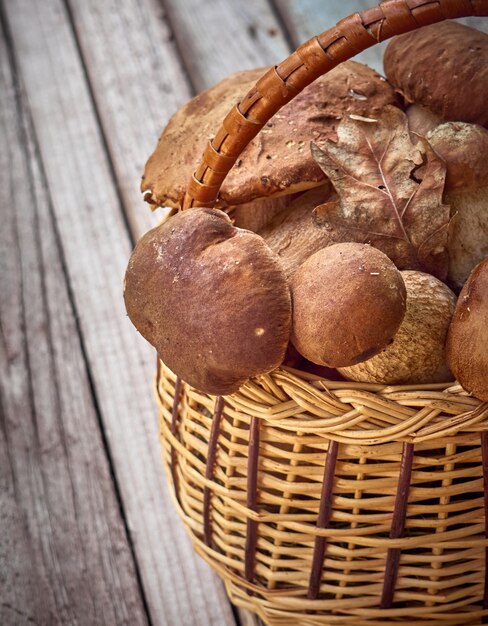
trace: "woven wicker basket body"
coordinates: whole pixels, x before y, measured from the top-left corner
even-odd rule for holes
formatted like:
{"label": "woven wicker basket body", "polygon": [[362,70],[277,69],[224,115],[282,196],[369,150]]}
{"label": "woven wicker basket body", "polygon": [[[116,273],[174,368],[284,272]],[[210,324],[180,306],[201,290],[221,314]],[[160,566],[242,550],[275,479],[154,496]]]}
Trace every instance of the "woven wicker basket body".
{"label": "woven wicker basket body", "polygon": [[[218,399],[190,388],[159,362],[156,384],[164,462],[174,491],[176,505],[198,553],[222,576],[233,603],[256,612],[268,625],[403,624],[480,624],[488,621],[488,422],[488,405],[470,397],[456,384],[401,387],[328,381],[304,372],[282,368],[247,383],[234,395]],[[204,157],[189,186],[184,206],[212,206],[224,178],[244,147],[281,106],[322,73],[377,41],[443,19],[471,15],[488,15],[488,0],[390,0],[377,7],[343,20],[334,28],[304,44],[284,62],[266,74],[228,116],[205,152]]]}

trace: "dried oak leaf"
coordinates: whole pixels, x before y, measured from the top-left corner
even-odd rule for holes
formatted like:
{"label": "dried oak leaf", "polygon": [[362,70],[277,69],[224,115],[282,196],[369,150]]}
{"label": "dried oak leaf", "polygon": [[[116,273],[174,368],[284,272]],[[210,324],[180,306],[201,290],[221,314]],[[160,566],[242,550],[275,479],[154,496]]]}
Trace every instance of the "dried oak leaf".
{"label": "dried oak leaf", "polygon": [[446,167],[426,141],[413,145],[410,139],[405,113],[394,107],[387,107],[375,120],[363,118],[344,119],[339,127],[337,143],[329,140],[319,146],[312,144],[312,154],[321,168],[330,179],[339,196],[339,200],[318,206],[314,211],[314,219],[317,226],[330,232],[330,243],[352,241],[371,244],[389,256],[399,269],[415,269],[431,273],[442,280],[446,278],[448,265],[447,244],[450,210],[442,201]]}

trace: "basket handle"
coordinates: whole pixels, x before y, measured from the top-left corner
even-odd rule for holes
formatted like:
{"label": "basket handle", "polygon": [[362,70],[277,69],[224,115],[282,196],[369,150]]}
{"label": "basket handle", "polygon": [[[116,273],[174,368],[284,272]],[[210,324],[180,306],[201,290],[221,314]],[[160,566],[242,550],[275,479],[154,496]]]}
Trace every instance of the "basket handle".
{"label": "basket handle", "polygon": [[342,62],[347,60],[376,43],[423,26],[449,19],[470,16],[488,16],[488,0],[387,0],[377,6],[352,15],[338,22],[336,26],[307,41],[280,64],[269,69],[257,82],[240,103],[236,104],[227,115],[214,138],[209,141],[203,154],[200,164],[190,179],[182,205],[182,209],[201,206],[213,207],[215,203],[223,181],[243,150],[277,111],[316,79]]}

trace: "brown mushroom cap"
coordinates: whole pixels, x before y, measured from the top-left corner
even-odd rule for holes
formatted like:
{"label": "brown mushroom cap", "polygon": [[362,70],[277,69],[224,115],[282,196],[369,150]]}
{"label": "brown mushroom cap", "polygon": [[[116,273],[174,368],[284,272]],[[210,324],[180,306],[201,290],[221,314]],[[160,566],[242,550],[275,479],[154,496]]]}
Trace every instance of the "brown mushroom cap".
{"label": "brown mushroom cap", "polygon": [[301,354],[316,364],[337,367],[355,364],[376,354],[391,342],[403,319],[406,308],[406,290],[400,273],[390,259],[377,249],[365,244],[353,243],[339,243],[320,250],[307,259],[295,273],[291,281],[293,316],[292,342]]}
{"label": "brown mushroom cap", "polygon": [[[334,137],[336,128],[344,114],[371,115],[396,101],[393,88],[378,74],[366,66],[349,60],[314,82],[276,114],[244,151],[223,184],[218,205],[223,207],[245,203],[257,198],[293,193],[321,184],[325,176],[312,157],[309,150],[309,142]],[[195,171],[207,142],[216,132],[226,114],[250,89],[266,70],[256,69],[234,74],[194,98],[178,110],[171,119],[162,134],[155,150],[147,162],[141,187],[146,199],[153,205],[177,207],[183,197],[190,176]]]}
{"label": "brown mushroom cap", "polygon": [[352,381],[390,384],[408,384],[444,382],[453,380],[447,364],[445,343],[449,325],[456,305],[456,296],[446,285],[432,275],[421,272],[408,270],[401,272],[407,291],[407,310],[403,321],[391,344],[378,354],[363,362],[353,366],[339,369],[340,373],[346,378]]}
{"label": "brown mushroom cap", "polygon": [[291,308],[289,288],[278,260],[258,235],[234,227],[225,213],[219,210],[201,208],[186,210],[172,217],[143,236],[132,253],[126,273],[124,297],[129,317],[141,334],[156,348],[161,359],[183,380],[206,393],[225,395],[234,392],[249,378],[272,370],[281,363],[289,340],[291,325]]}
{"label": "brown mushroom cap", "polygon": [[389,81],[408,101],[423,104],[446,120],[457,120],[480,124],[484,126],[488,126],[488,35],[484,33],[452,21],[446,21],[441,23],[430,25],[394,38],[387,46],[384,57],[384,66],[386,75]]}
{"label": "brown mushroom cap", "polygon": [[447,352],[450,368],[463,388],[481,400],[488,401],[488,257],[475,267],[461,291],[449,331],[447,342]]}
{"label": "brown mushroom cap", "polygon": [[445,161],[447,169],[446,176],[445,190],[488,187],[488,130],[481,126],[462,122],[447,122],[439,125],[427,133],[427,139],[438,155]]}

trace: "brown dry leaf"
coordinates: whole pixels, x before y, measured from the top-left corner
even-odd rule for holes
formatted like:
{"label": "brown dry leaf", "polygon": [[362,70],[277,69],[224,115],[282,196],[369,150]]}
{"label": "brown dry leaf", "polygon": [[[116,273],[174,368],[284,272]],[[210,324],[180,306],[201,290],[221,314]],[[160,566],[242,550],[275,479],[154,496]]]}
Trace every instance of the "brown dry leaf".
{"label": "brown dry leaf", "polygon": [[413,145],[410,139],[405,113],[394,107],[386,107],[375,123],[345,118],[338,129],[338,142],[326,141],[319,147],[312,143],[312,155],[330,179],[339,196],[339,200],[321,205],[314,210],[315,223],[330,232],[331,243],[353,241],[370,244],[381,250],[393,260],[399,269],[414,269],[426,271],[443,280],[447,276],[448,258],[446,249],[449,224],[449,207],[441,203],[445,177],[445,166],[426,142]]}

